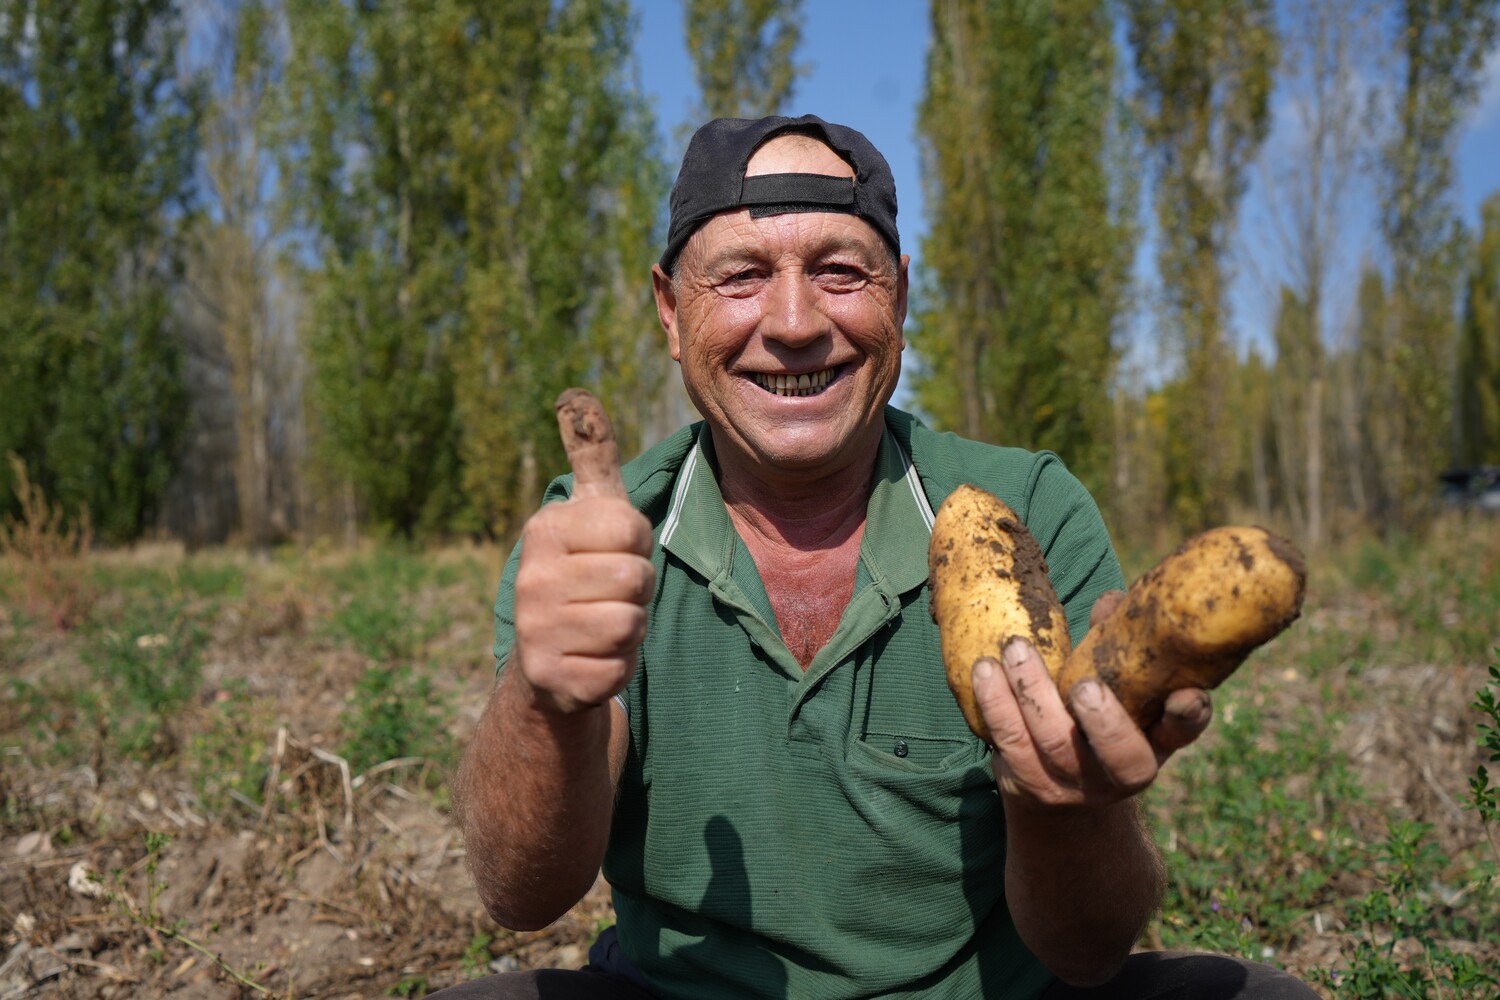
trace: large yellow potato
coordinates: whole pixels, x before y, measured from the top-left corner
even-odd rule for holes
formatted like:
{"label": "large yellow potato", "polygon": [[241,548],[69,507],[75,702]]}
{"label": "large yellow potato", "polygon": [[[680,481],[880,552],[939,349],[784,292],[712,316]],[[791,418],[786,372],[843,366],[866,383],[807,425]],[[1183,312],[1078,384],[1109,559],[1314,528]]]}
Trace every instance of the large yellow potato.
{"label": "large yellow potato", "polygon": [[1143,729],[1158,721],[1169,693],[1185,687],[1214,688],[1233,672],[1254,649],[1286,628],[1300,615],[1306,573],[1303,555],[1288,541],[1257,527],[1220,527],[1191,538],[1130,587],[1120,607],[1071,650],[1066,622],[1038,544],[1008,505],[981,489],[965,486],[951,495],[938,511],[929,551],[932,616],[939,626],[947,680],[970,727],[981,739],[990,740],[972,692],[972,666],[982,655],[998,658],[1012,637],[1022,636],[1035,644],[1066,702],[1075,685],[1094,676],[1108,684]]}
{"label": "large yellow potato", "polygon": [[1121,607],[1088,634],[1054,678],[1065,700],[1074,685],[1093,676],[1104,680],[1143,729],[1159,719],[1168,694],[1183,687],[1214,688],[1230,675],[1254,649],[1280,633],[1299,616],[1305,590],[1306,567],[1302,554],[1288,541],[1258,527],[1218,527],[1189,539],[1131,586]]}
{"label": "large yellow potato", "polygon": [[1051,673],[1057,674],[1072,647],[1064,612],[1049,579],[1047,566],[1038,544],[1009,505],[985,491],[965,484],[948,497],[937,513],[929,549],[930,611],[938,626],[949,685],[971,729],[987,743],[991,740],[972,693],[971,673],[974,662],[985,655],[999,660],[1006,644],[1014,637],[1026,638],[1036,647]]}

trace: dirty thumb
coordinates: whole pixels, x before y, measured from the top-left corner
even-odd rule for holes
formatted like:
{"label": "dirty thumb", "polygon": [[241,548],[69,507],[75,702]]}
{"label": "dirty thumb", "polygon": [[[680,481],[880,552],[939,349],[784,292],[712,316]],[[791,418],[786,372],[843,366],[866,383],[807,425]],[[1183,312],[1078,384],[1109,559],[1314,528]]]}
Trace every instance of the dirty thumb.
{"label": "dirty thumb", "polygon": [[555,407],[560,433],[575,479],[574,497],[628,498],[622,478],[620,460],[612,425],[599,400],[587,390],[575,387],[565,390],[556,400]]}

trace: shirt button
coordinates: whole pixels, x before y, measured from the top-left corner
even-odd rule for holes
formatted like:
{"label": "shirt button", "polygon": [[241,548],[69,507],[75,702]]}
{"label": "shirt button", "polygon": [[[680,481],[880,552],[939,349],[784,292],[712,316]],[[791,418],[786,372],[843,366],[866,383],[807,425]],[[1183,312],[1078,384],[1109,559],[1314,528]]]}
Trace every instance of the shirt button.
{"label": "shirt button", "polygon": [[900,758],[904,758],[908,756],[909,750],[909,746],[907,741],[903,739],[897,739],[894,744],[893,753]]}

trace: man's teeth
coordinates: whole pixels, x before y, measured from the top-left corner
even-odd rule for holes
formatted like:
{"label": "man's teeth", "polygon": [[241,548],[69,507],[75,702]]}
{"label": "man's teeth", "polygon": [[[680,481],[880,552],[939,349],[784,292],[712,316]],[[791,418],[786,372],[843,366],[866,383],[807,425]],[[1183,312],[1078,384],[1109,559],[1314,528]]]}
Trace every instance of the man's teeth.
{"label": "man's teeth", "polygon": [[824,390],[832,379],[835,369],[830,368],[816,372],[797,375],[765,374],[755,374],[755,380],[762,388],[782,396],[805,396],[814,395]]}

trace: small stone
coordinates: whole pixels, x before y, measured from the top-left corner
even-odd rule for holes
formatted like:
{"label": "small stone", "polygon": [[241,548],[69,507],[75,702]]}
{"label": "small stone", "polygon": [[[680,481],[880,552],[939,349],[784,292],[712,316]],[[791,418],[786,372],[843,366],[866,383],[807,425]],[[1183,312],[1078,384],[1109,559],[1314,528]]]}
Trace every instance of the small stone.
{"label": "small stone", "polygon": [[85,862],[77,862],[70,870],[68,878],[68,887],[77,894],[92,898],[102,898],[107,895],[107,891]]}
{"label": "small stone", "polygon": [[488,968],[492,973],[501,974],[513,972],[519,970],[519,963],[516,958],[512,955],[507,954],[496,958],[488,963]]}
{"label": "small stone", "polygon": [[14,852],[17,857],[39,856],[50,854],[53,848],[49,831],[33,831],[22,836],[18,839],[14,848]]}

